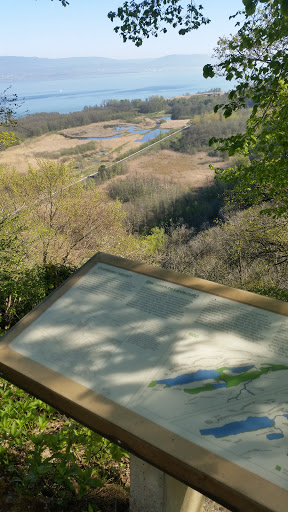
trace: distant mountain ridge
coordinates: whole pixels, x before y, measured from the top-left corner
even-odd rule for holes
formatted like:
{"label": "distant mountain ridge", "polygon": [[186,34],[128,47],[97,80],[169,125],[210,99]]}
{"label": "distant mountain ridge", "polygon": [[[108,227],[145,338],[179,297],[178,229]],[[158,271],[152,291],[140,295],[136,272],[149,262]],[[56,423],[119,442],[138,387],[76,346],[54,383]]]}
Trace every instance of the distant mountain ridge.
{"label": "distant mountain ridge", "polygon": [[169,55],[164,57],[147,59],[139,59],[119,60],[107,58],[95,57],[79,57],[55,59],[28,57],[0,56],[0,80],[34,80],[46,78],[49,79],[64,77],[90,76],[102,74],[125,73],[136,73],[153,71],[176,70],[174,71],[199,67],[203,67],[210,59],[210,55],[198,54],[192,54],[190,55]]}

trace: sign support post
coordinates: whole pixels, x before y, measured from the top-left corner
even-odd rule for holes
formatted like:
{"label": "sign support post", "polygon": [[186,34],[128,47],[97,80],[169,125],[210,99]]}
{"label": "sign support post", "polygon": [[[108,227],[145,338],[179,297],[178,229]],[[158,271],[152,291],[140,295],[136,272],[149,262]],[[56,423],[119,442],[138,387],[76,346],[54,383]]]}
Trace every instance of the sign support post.
{"label": "sign support post", "polygon": [[155,512],[202,512],[202,507],[204,499],[203,495],[147,463],[132,454],[130,456],[130,512],[147,512],[147,510]]}

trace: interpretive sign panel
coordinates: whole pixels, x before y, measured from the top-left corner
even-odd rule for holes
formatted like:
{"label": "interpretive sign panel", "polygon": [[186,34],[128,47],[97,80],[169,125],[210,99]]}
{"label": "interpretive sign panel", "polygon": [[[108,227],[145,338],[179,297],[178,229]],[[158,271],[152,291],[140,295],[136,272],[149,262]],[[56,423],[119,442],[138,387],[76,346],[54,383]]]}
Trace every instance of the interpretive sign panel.
{"label": "interpretive sign panel", "polygon": [[136,454],[202,492],[215,497],[235,510],[287,511],[288,494],[288,305],[283,303],[230,288],[99,253],[53,294],[6,335],[0,345],[0,368],[4,376],[105,435],[125,445]]}

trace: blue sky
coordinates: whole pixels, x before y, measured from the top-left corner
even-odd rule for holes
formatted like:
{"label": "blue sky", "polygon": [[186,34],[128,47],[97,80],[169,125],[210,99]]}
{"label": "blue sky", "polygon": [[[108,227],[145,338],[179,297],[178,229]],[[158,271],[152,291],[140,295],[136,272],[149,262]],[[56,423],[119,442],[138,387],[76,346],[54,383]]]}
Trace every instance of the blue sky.
{"label": "blue sky", "polygon": [[205,8],[204,14],[213,22],[185,36],[179,36],[175,30],[170,29],[166,35],[144,41],[143,46],[137,49],[132,43],[123,43],[120,37],[113,32],[113,25],[107,17],[109,11],[114,10],[122,4],[122,0],[70,0],[70,5],[64,9],[58,0],[7,0],[1,8],[1,41],[0,56],[29,56],[54,58],[95,56],[122,59],[156,57],[174,54],[191,54],[196,53],[211,54],[220,36],[227,35],[235,31],[234,27],[235,21],[229,21],[228,17],[244,7],[241,0],[202,0]]}

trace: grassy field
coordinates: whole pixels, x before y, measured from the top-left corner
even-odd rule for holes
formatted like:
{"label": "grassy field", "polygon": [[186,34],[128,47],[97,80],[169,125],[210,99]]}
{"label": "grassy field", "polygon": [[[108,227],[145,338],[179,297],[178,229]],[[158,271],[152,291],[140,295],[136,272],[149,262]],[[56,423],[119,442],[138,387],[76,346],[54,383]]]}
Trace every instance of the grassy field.
{"label": "grassy field", "polygon": [[[79,157],[79,155],[73,155],[73,151],[81,146],[87,145],[88,140],[80,140],[76,137],[110,137],[116,134],[115,129],[116,126],[129,127],[129,124],[118,121],[113,121],[113,123],[101,122],[75,128],[67,129],[57,133],[51,133],[38,137],[26,140],[19,145],[8,149],[4,152],[0,153],[0,165],[6,165],[13,166],[20,172],[27,172],[29,164],[37,167],[37,159],[60,159],[66,161],[73,159],[75,161],[75,165],[81,168],[84,174],[89,174],[89,170],[96,170],[102,164],[107,164],[112,163],[120,158],[125,153],[133,149],[140,149],[143,144],[134,141],[142,137],[124,130],[121,132],[119,138],[94,141],[94,150],[85,152]],[[140,121],[136,126],[139,130],[152,129],[156,127],[156,121],[148,118],[142,117]],[[188,120],[182,120],[180,121],[164,121],[161,127],[171,129],[178,129],[187,125]],[[61,155],[66,151],[66,155]],[[70,152],[70,156],[66,156]]]}
{"label": "grassy field", "polygon": [[[77,175],[86,176],[97,171],[98,167],[103,164],[109,166],[133,149],[137,150],[141,149],[142,143],[134,141],[141,136],[122,130],[118,138],[90,142],[86,140],[80,140],[76,137],[110,137],[115,135],[115,126],[127,127],[130,125],[117,120],[112,123],[95,123],[90,125],[64,130],[60,133],[52,133],[26,140],[19,145],[0,153],[0,165],[6,165],[14,167],[21,173],[27,172],[29,164],[36,167],[38,159],[55,159],[67,162],[73,160]],[[216,158],[208,157],[205,152],[200,152],[193,155],[171,151],[166,149],[159,151],[156,146],[124,162],[126,174],[146,176],[152,175],[165,179],[172,179],[190,187],[198,188],[212,183],[214,175],[208,165],[221,162]],[[188,120],[171,120],[162,122],[161,127],[176,130],[188,125]],[[135,126],[140,130],[155,128],[155,120],[143,117]],[[123,176],[118,176],[113,179],[123,179]]]}
{"label": "grassy field", "polygon": [[[198,188],[212,183],[214,178],[214,172],[209,168],[209,164],[221,161],[216,158],[210,157],[204,152],[200,152],[193,155],[175,152],[171,150],[152,151],[152,150],[126,162],[127,173],[132,174],[140,174],[143,176],[156,176],[165,179],[169,178],[188,186]],[[123,179],[123,176],[118,176],[113,179]]]}

